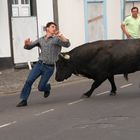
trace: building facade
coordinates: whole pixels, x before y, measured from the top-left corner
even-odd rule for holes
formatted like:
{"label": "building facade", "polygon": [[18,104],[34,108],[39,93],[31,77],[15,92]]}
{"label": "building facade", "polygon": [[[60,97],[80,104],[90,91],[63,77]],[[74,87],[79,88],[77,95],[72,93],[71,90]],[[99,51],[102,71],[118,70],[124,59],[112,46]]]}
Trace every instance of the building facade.
{"label": "building facade", "polygon": [[45,34],[44,33],[43,28],[47,22],[52,21],[56,22],[59,26],[60,31],[68,38],[70,39],[71,43],[71,47],[67,49],[62,48],[62,51],[68,51],[76,47],[81,44],[88,42],[99,40],[112,39],[122,39],[123,37],[120,27],[122,21],[126,16],[130,14],[130,9],[134,6],[140,7],[140,0],[69,0],[71,1],[63,0],[0,0],[1,3],[0,8],[0,40],[1,44],[0,49],[0,69],[7,68],[13,68],[19,64],[25,64],[29,62],[33,62],[37,61],[39,53],[38,47],[29,51],[24,49],[23,50],[24,40],[25,39],[30,37],[32,41]]}

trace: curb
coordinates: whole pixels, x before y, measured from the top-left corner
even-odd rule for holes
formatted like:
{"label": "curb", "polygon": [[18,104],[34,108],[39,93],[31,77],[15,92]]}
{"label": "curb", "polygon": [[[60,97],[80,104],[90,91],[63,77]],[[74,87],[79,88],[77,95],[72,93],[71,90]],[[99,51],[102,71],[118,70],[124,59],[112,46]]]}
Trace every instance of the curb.
{"label": "curb", "polygon": [[[17,94],[19,93],[20,95],[20,92],[28,75],[30,71],[31,70],[25,69],[9,69],[7,70],[1,71],[0,74],[0,95],[8,95]],[[73,75],[68,79],[62,82],[59,82],[55,81],[54,75],[53,75],[50,80],[50,82],[52,86],[52,88],[64,86],[66,85],[75,83],[89,80],[90,79],[86,79],[88,78]],[[38,84],[40,79],[37,79],[34,83],[32,87],[32,91],[38,91]]]}

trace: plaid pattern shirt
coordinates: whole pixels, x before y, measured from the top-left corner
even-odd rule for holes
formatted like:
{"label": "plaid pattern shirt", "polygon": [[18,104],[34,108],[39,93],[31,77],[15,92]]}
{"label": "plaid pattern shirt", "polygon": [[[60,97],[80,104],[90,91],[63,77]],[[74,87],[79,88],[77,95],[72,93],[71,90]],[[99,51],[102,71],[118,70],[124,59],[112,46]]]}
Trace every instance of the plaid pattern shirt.
{"label": "plaid pattern shirt", "polygon": [[23,47],[29,50],[35,47],[39,47],[41,49],[41,53],[39,55],[39,60],[43,61],[43,63],[50,64],[55,64],[56,60],[57,61],[59,53],[60,54],[62,46],[67,48],[71,45],[70,44],[69,40],[66,42],[61,41],[58,37],[54,36],[52,36],[46,39],[45,36],[42,37],[34,41],[29,45],[27,47]]}

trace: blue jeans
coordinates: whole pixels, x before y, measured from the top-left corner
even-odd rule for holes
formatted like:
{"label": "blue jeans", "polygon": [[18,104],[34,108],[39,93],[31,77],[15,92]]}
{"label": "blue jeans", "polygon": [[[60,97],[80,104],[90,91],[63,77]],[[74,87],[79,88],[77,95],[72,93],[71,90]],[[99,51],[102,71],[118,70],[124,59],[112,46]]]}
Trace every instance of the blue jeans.
{"label": "blue jeans", "polygon": [[54,67],[52,66],[48,66],[47,64],[43,64],[39,62],[41,61],[38,61],[33,68],[29,74],[28,78],[27,79],[21,92],[20,98],[23,100],[27,100],[29,96],[31,91],[32,85],[36,79],[40,76],[41,76],[41,78],[38,86],[38,90],[41,91],[47,92],[48,91],[49,93],[50,89],[50,84],[49,86],[48,82],[54,71]]}

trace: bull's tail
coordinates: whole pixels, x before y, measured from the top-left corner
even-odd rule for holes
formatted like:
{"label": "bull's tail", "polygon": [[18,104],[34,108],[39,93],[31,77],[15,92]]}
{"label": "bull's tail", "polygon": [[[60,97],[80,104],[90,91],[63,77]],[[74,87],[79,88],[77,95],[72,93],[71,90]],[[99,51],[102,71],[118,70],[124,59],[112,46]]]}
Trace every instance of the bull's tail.
{"label": "bull's tail", "polygon": [[124,76],[125,80],[128,81],[128,73],[125,73]]}

